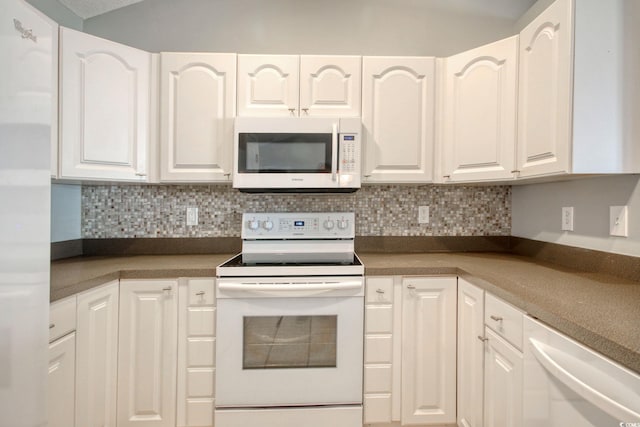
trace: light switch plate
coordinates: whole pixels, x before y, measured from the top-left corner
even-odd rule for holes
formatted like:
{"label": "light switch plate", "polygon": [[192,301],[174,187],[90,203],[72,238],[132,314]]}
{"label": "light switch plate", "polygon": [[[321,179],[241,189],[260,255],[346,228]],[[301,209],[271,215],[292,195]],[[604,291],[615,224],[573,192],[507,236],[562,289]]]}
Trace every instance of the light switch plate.
{"label": "light switch plate", "polygon": [[610,236],[628,237],[628,206],[610,206]]}
{"label": "light switch plate", "polygon": [[419,206],[418,215],[418,222],[421,224],[425,224],[429,223],[430,216],[429,207],[430,206]]}
{"label": "light switch plate", "polygon": [[562,217],[561,230],[566,231],[574,231],[574,207],[562,207]]}
{"label": "light switch plate", "polygon": [[198,225],[198,208],[196,207],[188,207],[186,210],[186,225],[189,226],[193,226]]}

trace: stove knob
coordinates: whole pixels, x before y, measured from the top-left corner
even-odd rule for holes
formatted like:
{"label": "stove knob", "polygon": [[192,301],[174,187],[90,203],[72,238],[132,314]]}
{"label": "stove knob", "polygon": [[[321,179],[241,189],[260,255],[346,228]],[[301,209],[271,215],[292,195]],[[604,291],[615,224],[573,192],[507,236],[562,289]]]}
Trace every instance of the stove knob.
{"label": "stove knob", "polygon": [[338,228],[342,230],[347,229],[348,225],[348,221],[343,219],[337,222]]}
{"label": "stove knob", "polygon": [[334,221],[330,219],[324,221],[324,225],[323,223],[325,229],[330,230],[334,228]]}
{"label": "stove knob", "polygon": [[272,221],[268,220],[267,220],[262,223],[262,228],[268,231],[272,229],[273,229],[274,225]]}
{"label": "stove knob", "polygon": [[260,224],[259,221],[255,220],[251,220],[249,221],[248,221],[247,225],[250,230],[256,230],[258,229]]}

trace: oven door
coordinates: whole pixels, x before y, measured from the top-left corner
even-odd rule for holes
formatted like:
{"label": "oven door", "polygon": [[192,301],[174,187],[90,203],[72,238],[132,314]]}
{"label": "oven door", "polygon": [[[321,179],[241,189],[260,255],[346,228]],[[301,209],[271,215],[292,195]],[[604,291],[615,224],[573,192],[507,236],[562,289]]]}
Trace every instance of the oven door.
{"label": "oven door", "polygon": [[363,346],[363,279],[359,277],[337,279],[312,279],[270,278],[266,281],[247,283],[231,279],[219,279],[217,292],[216,403],[217,408],[362,404]]}

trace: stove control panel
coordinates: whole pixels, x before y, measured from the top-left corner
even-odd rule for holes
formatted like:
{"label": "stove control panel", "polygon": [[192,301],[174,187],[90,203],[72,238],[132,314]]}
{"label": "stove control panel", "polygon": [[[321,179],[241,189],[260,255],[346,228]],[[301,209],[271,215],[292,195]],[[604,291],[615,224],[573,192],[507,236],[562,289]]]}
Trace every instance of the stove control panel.
{"label": "stove control panel", "polygon": [[354,213],[333,212],[329,213],[243,213],[242,239],[249,239],[351,239],[355,237]]}

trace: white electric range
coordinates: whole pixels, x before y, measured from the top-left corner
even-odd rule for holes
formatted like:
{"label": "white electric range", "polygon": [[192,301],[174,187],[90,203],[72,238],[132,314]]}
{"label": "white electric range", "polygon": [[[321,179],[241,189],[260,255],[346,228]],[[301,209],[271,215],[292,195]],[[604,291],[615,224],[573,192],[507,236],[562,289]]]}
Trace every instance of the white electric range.
{"label": "white electric range", "polygon": [[217,292],[216,404],[215,423],[217,427],[243,426],[278,427],[326,427],[362,427],[363,364],[364,267],[354,252],[354,213],[244,213],[242,233],[243,247],[242,253],[217,268]]}

